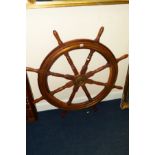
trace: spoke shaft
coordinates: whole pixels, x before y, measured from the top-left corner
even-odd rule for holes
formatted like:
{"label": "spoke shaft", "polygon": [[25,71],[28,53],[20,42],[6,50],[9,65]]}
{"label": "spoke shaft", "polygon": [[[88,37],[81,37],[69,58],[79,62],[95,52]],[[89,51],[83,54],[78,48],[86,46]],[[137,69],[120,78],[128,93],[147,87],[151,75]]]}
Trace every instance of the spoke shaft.
{"label": "spoke shaft", "polygon": [[128,54],[126,54],[124,55],[119,58],[117,58],[117,62],[121,62],[120,61],[127,58],[128,56]]}
{"label": "spoke shaft", "polygon": [[42,96],[38,98],[33,101],[34,105],[35,104],[38,102],[39,102],[45,98]]}
{"label": "spoke shaft", "polygon": [[48,75],[57,76],[55,77],[60,77],[70,80],[71,80],[75,77],[73,75],[65,74],[58,73],[54,72],[50,72],[49,70]]}
{"label": "spoke shaft", "polygon": [[73,62],[69,54],[67,53],[64,54],[66,58],[72,69],[75,75],[78,75],[78,71]]}
{"label": "spoke shaft", "polygon": [[107,86],[107,83],[105,83],[97,81],[91,79],[87,79],[86,82],[86,83],[90,84],[94,84],[102,86]]}
{"label": "spoke shaft", "polygon": [[87,70],[89,62],[90,62],[94,52],[96,52],[94,50],[90,50],[90,52],[87,58],[85,63],[82,68],[80,73],[83,74],[85,74]]}
{"label": "spoke shaft", "polygon": [[[91,79],[87,79],[86,82],[86,83],[90,84],[94,84],[102,86],[108,86],[108,83],[105,83],[97,81]],[[112,87],[118,89],[123,89],[123,87],[115,85]]]}
{"label": "spoke shaft", "polygon": [[105,64],[107,65],[104,65],[98,68],[93,71],[91,71],[87,73],[86,74],[87,79],[88,78],[101,71],[107,68],[108,66],[109,68],[109,64]]}
{"label": "spoke shaft", "polygon": [[55,30],[54,29],[53,33],[59,45],[63,44],[62,40],[61,40],[59,35],[57,31]]}
{"label": "spoke shaft", "polygon": [[39,69],[35,69],[30,67],[26,67],[26,71],[34,72],[38,73],[39,71]]}
{"label": "spoke shaft", "polygon": [[115,85],[115,86],[112,87],[118,89],[124,89],[122,88],[124,87],[120,86]]}
{"label": "spoke shaft", "polygon": [[69,99],[67,103],[67,104],[71,104],[72,101],[75,95],[79,88],[79,86],[74,86],[73,90]]}
{"label": "spoke shaft", "polygon": [[101,27],[99,31],[95,40],[98,41],[99,41],[102,34],[104,30],[104,27]]}
{"label": "spoke shaft", "polygon": [[69,87],[73,86],[73,81],[71,81],[65,84],[65,85],[58,88],[53,91],[50,92],[51,95],[53,95],[67,88],[71,88]]}
{"label": "spoke shaft", "polygon": [[89,101],[93,101],[92,100],[91,96],[86,86],[84,85],[83,84],[82,88],[86,95]]}

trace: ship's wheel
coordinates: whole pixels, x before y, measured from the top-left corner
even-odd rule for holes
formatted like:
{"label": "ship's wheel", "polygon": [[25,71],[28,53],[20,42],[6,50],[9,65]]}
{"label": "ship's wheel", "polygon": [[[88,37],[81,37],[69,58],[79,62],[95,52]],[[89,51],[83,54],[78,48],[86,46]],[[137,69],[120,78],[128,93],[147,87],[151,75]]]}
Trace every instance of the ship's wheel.
{"label": "ship's wheel", "polygon": [[[44,99],[48,101],[51,104],[59,108],[66,110],[75,110],[87,108],[94,105],[98,103],[106,97],[110,92],[114,88],[119,89],[123,88],[120,86],[116,86],[115,83],[117,78],[118,70],[118,62],[128,57],[127,53],[121,57],[116,59],[112,52],[104,45],[99,42],[99,41],[104,29],[105,28],[101,27],[95,40],[83,39],[79,39],[70,41],[63,43],[60,38],[57,32],[53,30],[53,33],[58,42],[59,46],[57,47],[48,54],[42,63],[39,69],[34,69],[27,66],[27,71],[30,71],[38,73],[38,83],[40,91],[42,95],[41,97],[34,100],[34,104]],[[65,74],[51,71],[52,68],[55,62],[64,55],[74,74],[73,75],[69,74]],[[80,71],[76,67],[70,55],[71,52],[74,52],[81,49],[90,50],[85,62]],[[91,71],[88,71],[88,67],[93,57],[94,53],[97,53],[106,60],[105,64]],[[67,79],[67,83],[51,91],[50,89],[48,81],[48,76],[59,77]],[[96,74],[106,69],[109,68],[109,76],[107,82],[103,82],[94,80],[91,78]],[[78,103],[73,103],[74,98],[79,89],[80,87],[87,97],[87,101],[82,102]],[[67,101],[60,100],[56,95],[58,93],[68,88],[72,88],[72,91]],[[87,87],[87,84],[95,85],[103,88],[96,96],[92,96]],[[66,70],[67,73],[67,67]]]}

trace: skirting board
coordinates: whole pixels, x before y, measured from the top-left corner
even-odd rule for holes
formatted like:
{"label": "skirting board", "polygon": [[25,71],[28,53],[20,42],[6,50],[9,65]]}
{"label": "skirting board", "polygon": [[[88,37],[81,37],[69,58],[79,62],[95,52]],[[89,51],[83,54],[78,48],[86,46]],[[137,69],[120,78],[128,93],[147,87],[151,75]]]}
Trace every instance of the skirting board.
{"label": "skirting board", "polygon": [[[38,112],[43,111],[55,109],[57,109],[57,107],[53,106],[44,100],[40,102],[36,105],[36,107]],[[112,92],[102,101],[105,101],[117,99],[122,98],[122,95],[123,91],[118,91],[120,92]],[[81,98],[83,97],[79,98],[74,99],[78,102],[82,102],[85,98]]]}

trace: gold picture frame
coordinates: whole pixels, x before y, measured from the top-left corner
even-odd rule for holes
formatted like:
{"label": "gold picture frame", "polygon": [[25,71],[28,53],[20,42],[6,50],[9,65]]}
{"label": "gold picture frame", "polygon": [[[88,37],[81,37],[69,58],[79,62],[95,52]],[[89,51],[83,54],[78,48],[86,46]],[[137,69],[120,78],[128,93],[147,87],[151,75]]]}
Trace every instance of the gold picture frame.
{"label": "gold picture frame", "polygon": [[38,2],[35,0],[27,0],[27,9],[45,8],[58,7],[65,7],[78,6],[82,6],[97,5],[105,5],[120,4],[128,4],[129,2],[129,0],[58,0],[48,1]]}

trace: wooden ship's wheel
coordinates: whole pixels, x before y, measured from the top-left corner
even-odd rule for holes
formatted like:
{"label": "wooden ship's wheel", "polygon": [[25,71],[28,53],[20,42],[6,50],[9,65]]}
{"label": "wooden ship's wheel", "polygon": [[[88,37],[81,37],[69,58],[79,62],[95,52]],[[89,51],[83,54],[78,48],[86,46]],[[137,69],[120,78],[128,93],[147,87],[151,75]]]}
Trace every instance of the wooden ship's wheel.
{"label": "wooden ship's wheel", "polygon": [[[105,27],[101,27],[95,40],[83,39],[72,40],[64,43],[61,40],[57,32],[54,29],[53,33],[58,42],[59,46],[58,46],[48,54],[42,63],[39,69],[35,69],[33,68],[27,67],[27,71],[35,72],[38,73],[38,83],[40,91],[42,95],[42,96],[34,100],[34,104],[44,99],[50,103],[51,104],[61,109],[68,110],[75,110],[87,108],[94,105],[98,103],[106,97],[110,92],[113,88],[120,89],[123,87],[115,85],[116,79],[117,79],[118,69],[118,62],[128,57],[128,55],[126,54],[116,59],[112,52],[104,45],[99,42],[99,41]],[[90,51],[85,62],[80,71],[78,71],[70,55],[71,50],[73,53],[75,50],[79,50],[80,49],[86,49],[90,50]],[[54,72],[51,71],[51,69],[56,60],[60,58],[61,56],[65,56],[66,59],[72,70],[74,74],[74,75],[69,74],[65,74]],[[92,58],[94,53],[98,52],[106,61],[106,64],[103,65],[94,70],[90,71],[87,71],[88,67],[89,64]],[[57,88],[57,89],[51,91],[49,87],[48,80],[48,76],[59,77],[69,80],[67,83],[62,86]],[[107,68],[109,68],[109,75],[108,80],[105,84],[105,82],[96,81],[90,78],[93,76],[97,73],[102,71]],[[82,102],[73,104],[73,100],[80,87],[82,88],[87,98],[87,101]],[[72,91],[67,101],[62,101],[54,95],[62,91],[67,88],[71,88],[72,86]],[[103,89],[94,97],[93,98],[91,94],[87,88],[86,84],[92,84],[100,86],[100,87],[103,86]],[[66,70],[67,72],[67,67]]]}

